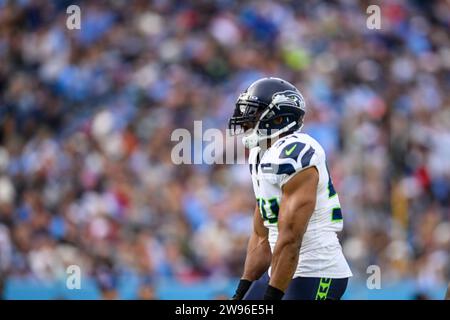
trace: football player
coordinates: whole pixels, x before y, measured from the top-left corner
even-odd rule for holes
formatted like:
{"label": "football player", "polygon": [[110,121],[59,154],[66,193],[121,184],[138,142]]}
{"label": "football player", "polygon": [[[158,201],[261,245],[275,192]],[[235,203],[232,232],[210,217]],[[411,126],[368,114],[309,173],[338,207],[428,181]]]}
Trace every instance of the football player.
{"label": "football player", "polygon": [[333,185],[327,165],[325,151],[316,140],[307,134],[301,132],[306,109],[303,96],[295,86],[284,80],[270,77],[258,80],[249,86],[238,98],[233,115],[228,122],[232,134],[244,133],[243,144],[250,149],[249,165],[256,201],[253,221],[253,231],[249,240],[243,274],[233,299],[237,300],[314,299],[340,299],[346,290],[348,279],[352,274],[342,251],[337,234],[343,227],[343,218],[338,195]]}

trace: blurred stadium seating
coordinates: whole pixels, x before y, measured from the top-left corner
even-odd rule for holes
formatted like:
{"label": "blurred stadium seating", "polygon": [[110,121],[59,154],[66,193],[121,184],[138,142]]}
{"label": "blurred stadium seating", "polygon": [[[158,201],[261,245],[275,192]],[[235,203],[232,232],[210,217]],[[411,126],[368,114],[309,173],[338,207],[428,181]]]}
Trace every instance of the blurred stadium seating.
{"label": "blurred stadium seating", "polygon": [[[366,24],[368,1],[342,0],[325,3],[318,1],[175,1],[75,1],[81,7],[81,30],[66,29],[66,9],[73,1],[21,0],[0,2],[0,291],[5,299],[136,298],[223,298],[230,294],[242,270],[254,201],[247,165],[174,165],[171,160],[171,132],[177,128],[192,129],[194,120],[203,120],[203,128],[225,128],[238,93],[256,78],[271,75],[282,77],[296,84],[304,93],[308,109],[305,130],[320,141],[326,149],[333,178],[343,205],[345,229],[340,238],[354,274],[345,297],[349,299],[396,299],[442,298],[450,276],[450,11],[448,0],[422,1],[381,0],[382,30],[368,30]],[[66,266],[78,264],[84,273],[82,291],[65,289]],[[379,265],[382,273],[382,290],[368,290],[365,286],[367,265]]]}

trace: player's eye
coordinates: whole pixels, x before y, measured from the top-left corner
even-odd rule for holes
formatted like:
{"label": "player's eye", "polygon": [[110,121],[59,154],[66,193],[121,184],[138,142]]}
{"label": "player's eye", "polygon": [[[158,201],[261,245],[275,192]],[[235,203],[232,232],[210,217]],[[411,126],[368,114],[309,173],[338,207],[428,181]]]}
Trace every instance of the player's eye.
{"label": "player's eye", "polygon": [[274,124],[278,125],[282,123],[283,118],[282,117],[278,117],[274,119],[273,122]]}

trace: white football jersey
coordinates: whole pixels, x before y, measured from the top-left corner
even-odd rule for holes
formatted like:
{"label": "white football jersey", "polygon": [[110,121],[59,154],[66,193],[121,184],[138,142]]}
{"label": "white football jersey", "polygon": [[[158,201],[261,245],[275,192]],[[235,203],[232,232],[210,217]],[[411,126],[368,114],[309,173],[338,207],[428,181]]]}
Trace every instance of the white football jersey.
{"label": "white football jersey", "polygon": [[343,278],[353,276],[344,256],[336,233],[343,229],[343,219],[338,195],[335,190],[327,167],[325,152],[319,143],[309,135],[297,131],[278,140],[269,148],[263,151],[259,146],[250,150],[249,163],[255,195],[265,226],[269,231],[269,241],[272,253],[278,237],[278,215],[282,194],[281,187],[297,173],[305,169],[314,166],[318,169],[319,177],[315,208],[310,219],[301,244],[298,266],[293,277],[310,277]]}

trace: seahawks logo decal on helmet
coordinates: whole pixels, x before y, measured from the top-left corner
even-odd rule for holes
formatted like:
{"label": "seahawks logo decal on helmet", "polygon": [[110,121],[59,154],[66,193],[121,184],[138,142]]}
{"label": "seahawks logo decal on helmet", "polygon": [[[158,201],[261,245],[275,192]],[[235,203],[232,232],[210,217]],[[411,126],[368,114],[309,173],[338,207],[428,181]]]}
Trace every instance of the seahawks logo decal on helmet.
{"label": "seahawks logo decal on helmet", "polygon": [[280,103],[285,102],[289,102],[293,101],[294,104],[304,111],[305,111],[305,102],[303,96],[299,93],[301,92],[297,92],[290,90],[286,90],[284,91],[275,93],[272,98],[273,103],[277,102]]}

